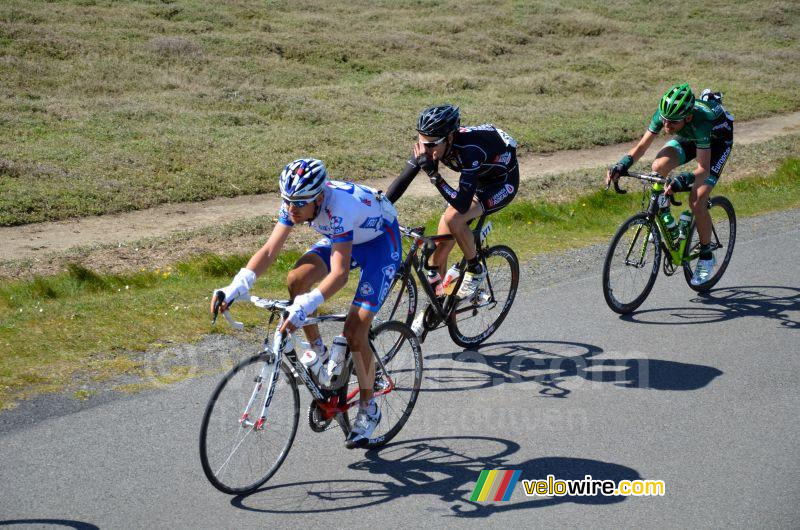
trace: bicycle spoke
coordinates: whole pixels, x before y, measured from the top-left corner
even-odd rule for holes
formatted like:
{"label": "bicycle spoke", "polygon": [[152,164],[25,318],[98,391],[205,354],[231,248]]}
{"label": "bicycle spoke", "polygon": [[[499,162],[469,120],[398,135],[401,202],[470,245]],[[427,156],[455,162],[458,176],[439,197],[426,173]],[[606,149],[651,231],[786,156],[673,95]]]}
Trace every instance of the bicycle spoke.
{"label": "bicycle spoke", "polygon": [[[649,293],[657,276],[660,257],[659,239],[650,220],[643,214],[639,214],[625,221],[613,238],[606,255],[603,271],[603,288],[604,296],[610,308],[619,313],[628,313],[640,305]],[[639,255],[635,259],[631,259],[634,252]]]}
{"label": "bicycle spoke", "polygon": [[[201,430],[201,462],[208,478],[217,488],[228,493],[240,493],[254,489],[267,480],[278,468],[287,454],[295,435],[299,416],[299,397],[294,379],[286,375],[286,369],[266,366],[262,356],[256,356],[238,364],[218,386],[210,401],[205,413]],[[255,381],[266,372],[271,380],[274,373],[274,389],[269,406],[264,410],[269,384],[264,384],[263,378],[255,384],[255,392],[251,390]],[[242,397],[250,401],[249,416],[246,421],[242,412]],[[262,414],[268,415],[257,430]],[[275,373],[274,369],[282,370],[285,377]],[[259,409],[253,414],[253,406]]]}
{"label": "bicycle spoke", "polygon": [[486,250],[482,258],[487,275],[484,284],[480,286],[472,299],[460,301],[451,314],[451,321],[448,327],[452,339],[462,347],[474,346],[484,341],[499,327],[509,310],[516,294],[519,274],[517,258],[508,247],[498,246]]}

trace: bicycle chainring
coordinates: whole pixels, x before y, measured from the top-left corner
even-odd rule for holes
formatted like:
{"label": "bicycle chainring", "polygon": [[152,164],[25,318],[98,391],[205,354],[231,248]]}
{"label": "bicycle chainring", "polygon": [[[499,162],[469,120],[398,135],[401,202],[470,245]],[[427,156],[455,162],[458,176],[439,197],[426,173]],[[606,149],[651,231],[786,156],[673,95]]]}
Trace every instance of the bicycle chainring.
{"label": "bicycle chainring", "polygon": [[315,401],[312,401],[310,405],[309,404],[308,415],[309,425],[312,431],[319,433],[331,429],[337,425],[332,425],[332,419],[326,420],[323,419],[321,410]]}
{"label": "bicycle chainring", "polygon": [[677,267],[672,261],[671,257],[667,253],[663,260],[663,271],[666,276],[672,276],[677,271]]}
{"label": "bicycle chainring", "polygon": [[423,322],[424,327],[427,331],[431,331],[437,328],[441,321],[437,315],[435,309],[430,305],[427,306]]}

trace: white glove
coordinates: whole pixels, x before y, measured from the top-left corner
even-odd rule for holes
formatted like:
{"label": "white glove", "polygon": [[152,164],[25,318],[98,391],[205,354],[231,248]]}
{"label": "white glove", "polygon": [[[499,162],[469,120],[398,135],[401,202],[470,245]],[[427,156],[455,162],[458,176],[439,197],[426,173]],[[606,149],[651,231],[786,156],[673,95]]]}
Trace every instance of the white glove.
{"label": "white glove", "polygon": [[256,280],[256,276],[255,272],[246,268],[242,268],[236,275],[231,283],[226,287],[219,289],[225,293],[225,303],[229,304],[234,300],[248,295],[249,291],[253,286]]}
{"label": "white glove", "polygon": [[293,304],[287,308],[289,314],[287,320],[296,328],[301,327],[305,322],[308,316],[314,313],[319,306],[323,303],[324,299],[323,295],[317,288],[310,292],[295,297]]}

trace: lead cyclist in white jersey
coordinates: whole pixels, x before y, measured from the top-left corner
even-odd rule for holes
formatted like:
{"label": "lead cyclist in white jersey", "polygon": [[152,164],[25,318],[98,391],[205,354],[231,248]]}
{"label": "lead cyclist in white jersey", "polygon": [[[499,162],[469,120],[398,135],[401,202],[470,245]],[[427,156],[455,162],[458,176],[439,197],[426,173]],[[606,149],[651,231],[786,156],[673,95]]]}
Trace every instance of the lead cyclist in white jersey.
{"label": "lead cyclist in white jersey", "polygon": [[[295,225],[305,223],[324,236],[298,260],[288,276],[289,295],[294,299],[281,330],[294,331],[327,299],[346,285],[350,268],[360,267],[361,273],[355,296],[345,322],[343,333],[349,344],[360,387],[359,412],[345,444],[349,448],[359,447],[367,442],[382,416],[373,398],[375,369],[368,336],[372,321],[385,299],[400,262],[401,252],[397,215],[393,206],[374,189],[349,182],[329,180],[326,168],[319,159],[298,159],[287,165],[280,175],[280,190],[283,201],[278,220],[267,242],[251,258],[245,268],[241,269],[229,286],[221,289],[226,295],[222,310],[235,298],[247,295],[258,276],[262,275],[275,260]],[[325,349],[316,327],[308,326],[305,330],[307,337],[319,356],[323,355]],[[319,281],[317,288],[310,288]]]}

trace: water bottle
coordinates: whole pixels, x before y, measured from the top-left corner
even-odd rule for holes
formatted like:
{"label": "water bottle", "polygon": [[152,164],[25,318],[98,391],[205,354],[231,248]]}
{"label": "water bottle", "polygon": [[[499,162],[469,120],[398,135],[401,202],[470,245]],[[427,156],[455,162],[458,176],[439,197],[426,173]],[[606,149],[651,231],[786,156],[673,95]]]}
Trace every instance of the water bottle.
{"label": "water bottle", "polygon": [[444,289],[442,283],[442,279],[438,269],[426,269],[426,274],[427,280],[433,289],[436,296],[439,297],[443,295]]}
{"label": "water bottle", "polygon": [[692,218],[692,214],[690,210],[686,210],[681,213],[678,224],[678,239],[682,240],[687,238]]}
{"label": "water bottle", "polygon": [[444,294],[451,295],[455,287],[455,285],[460,274],[459,268],[455,264],[447,271],[442,283],[443,289]]}
{"label": "water bottle", "polygon": [[319,358],[314,350],[310,349],[304,352],[300,359],[301,363],[311,375],[319,384],[325,385],[329,383],[329,378],[327,372],[323,369],[322,371],[323,365]]}
{"label": "water bottle", "polygon": [[333,340],[327,365],[326,372],[329,377],[329,380],[341,373],[347,350],[347,341],[345,337],[340,335]]}
{"label": "water bottle", "polygon": [[677,239],[678,235],[678,227],[675,219],[670,210],[669,204],[669,199],[666,194],[662,194],[659,198],[659,215],[670,236],[673,241]]}

